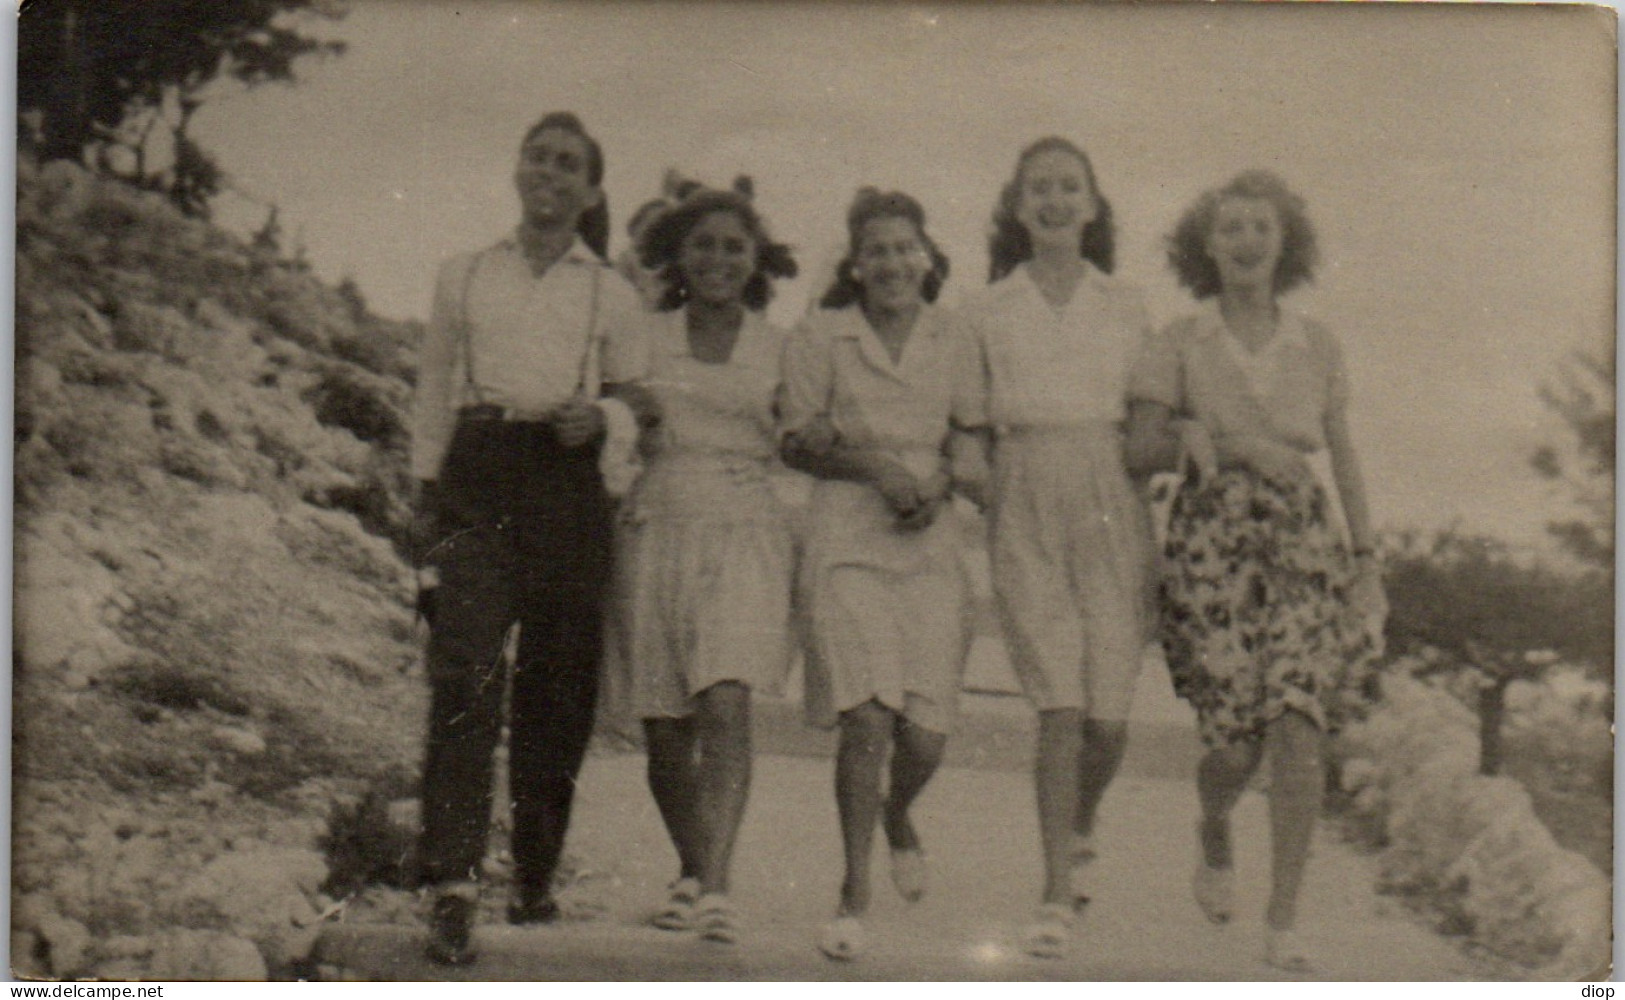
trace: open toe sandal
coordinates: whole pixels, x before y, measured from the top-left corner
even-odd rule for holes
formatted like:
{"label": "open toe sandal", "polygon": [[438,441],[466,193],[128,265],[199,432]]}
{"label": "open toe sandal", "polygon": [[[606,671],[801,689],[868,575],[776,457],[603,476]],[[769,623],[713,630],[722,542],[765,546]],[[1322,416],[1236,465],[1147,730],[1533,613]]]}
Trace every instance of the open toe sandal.
{"label": "open toe sandal", "polygon": [[1064,956],[1070,943],[1074,926],[1074,910],[1063,903],[1045,903],[1039,910],[1032,923],[1028,925],[1022,936],[1023,950],[1030,956],[1046,959],[1057,959]]}
{"label": "open toe sandal", "polygon": [[651,923],[657,928],[674,931],[687,931],[692,925],[695,905],[701,893],[698,880],[688,877],[679,879],[670,886],[668,901],[651,917]]}
{"label": "open toe sandal", "polygon": [[693,925],[702,940],[720,944],[735,944],[738,939],[738,916],[724,894],[708,894],[698,899],[693,912]]}

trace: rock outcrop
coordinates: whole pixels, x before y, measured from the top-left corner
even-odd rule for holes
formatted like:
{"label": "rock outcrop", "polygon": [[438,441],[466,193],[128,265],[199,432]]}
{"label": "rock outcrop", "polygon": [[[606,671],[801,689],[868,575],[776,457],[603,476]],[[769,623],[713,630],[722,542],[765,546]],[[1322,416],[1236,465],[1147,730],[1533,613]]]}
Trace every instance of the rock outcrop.
{"label": "rock outcrop", "polygon": [[14,965],[19,975],[242,980],[298,973],[331,900],[321,894],[329,873],[321,847],[330,810],[359,800],[378,774],[412,772],[424,718],[409,568],[405,560],[405,445],[414,327],[377,319],[291,262],[178,212],[161,196],[95,177],[73,163],[18,163],[14,716]]}

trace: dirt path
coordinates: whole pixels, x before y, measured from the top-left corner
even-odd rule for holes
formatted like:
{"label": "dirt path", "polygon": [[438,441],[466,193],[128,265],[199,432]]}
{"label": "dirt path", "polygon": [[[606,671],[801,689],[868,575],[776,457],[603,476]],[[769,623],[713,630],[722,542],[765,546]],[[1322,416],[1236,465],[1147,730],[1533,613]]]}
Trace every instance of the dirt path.
{"label": "dirt path", "polygon": [[[421,960],[421,930],[335,926],[323,937],[321,959],[368,979],[900,979],[1235,980],[1284,978],[1262,962],[1261,916],[1267,885],[1267,825],[1263,796],[1250,792],[1237,809],[1239,917],[1224,928],[1208,925],[1190,898],[1196,807],[1190,783],[1126,775],[1114,787],[1104,809],[1095,900],[1080,926],[1071,956],[1057,962],[1027,958],[1016,946],[1039,889],[1038,840],[1029,778],[1010,772],[945,768],[917,805],[917,822],[932,862],[928,898],[910,907],[891,890],[882,840],[877,834],[876,903],[870,915],[870,952],[849,966],[826,961],[815,949],[816,932],[832,912],[841,867],[829,761],[773,756],[759,757],[752,798],[736,856],[734,898],[745,922],[741,943],[731,949],[645,926],[676,864],[643,780],[643,757],[630,754],[590,758],[581,783],[570,849],[588,868],[567,908],[583,918],[540,929],[480,926],[481,960],[468,970],[443,970]],[[1311,978],[1334,980],[1460,980],[1486,976],[1447,942],[1423,930],[1394,903],[1373,895],[1372,863],[1337,841],[1334,830],[1321,830],[1304,893],[1301,922],[1321,967]]]}

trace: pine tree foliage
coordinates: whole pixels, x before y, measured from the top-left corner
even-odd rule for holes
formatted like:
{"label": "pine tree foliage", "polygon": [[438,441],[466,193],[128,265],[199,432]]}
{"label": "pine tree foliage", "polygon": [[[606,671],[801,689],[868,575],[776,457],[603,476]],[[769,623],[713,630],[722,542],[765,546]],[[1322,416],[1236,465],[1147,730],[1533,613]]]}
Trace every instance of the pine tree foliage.
{"label": "pine tree foliage", "polygon": [[[334,0],[27,0],[20,9],[18,24],[18,117],[33,134],[23,136],[40,159],[82,159],[92,152],[98,165],[125,178],[167,191],[179,208],[201,216],[224,179],[213,157],[186,134],[192,117],[205,100],[205,87],[226,78],[249,86],[294,80],[296,62],[307,56],[342,53],[343,43],[305,33],[312,18],[338,19],[346,9]],[[148,138],[162,126],[173,136],[170,161],[162,170],[148,169]]]}
{"label": "pine tree foliage", "polygon": [[1611,572],[1614,560],[1614,484],[1616,464],[1615,360],[1611,351],[1604,355],[1576,353],[1562,371],[1558,383],[1542,386],[1541,395],[1547,406],[1561,417],[1575,435],[1571,448],[1563,450],[1551,445],[1540,447],[1532,457],[1533,468],[1546,478],[1569,484],[1585,516],[1548,523],[1548,530],[1576,557]]}

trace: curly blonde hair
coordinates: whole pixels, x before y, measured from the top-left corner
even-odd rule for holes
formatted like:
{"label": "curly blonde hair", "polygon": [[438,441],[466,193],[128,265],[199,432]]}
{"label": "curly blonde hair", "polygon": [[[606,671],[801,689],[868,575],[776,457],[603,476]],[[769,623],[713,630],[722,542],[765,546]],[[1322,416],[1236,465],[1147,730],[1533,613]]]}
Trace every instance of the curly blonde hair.
{"label": "curly blonde hair", "polygon": [[1275,208],[1282,227],[1282,252],[1274,273],[1273,290],[1277,296],[1313,280],[1314,269],[1318,263],[1318,247],[1314,229],[1307,215],[1305,203],[1279,176],[1267,170],[1250,170],[1237,175],[1224,185],[1204,192],[1183,214],[1166,241],[1168,261],[1182,286],[1187,287],[1198,300],[1218,295],[1222,286],[1217,266],[1206,249],[1220,203],[1229,198],[1261,199],[1269,201]]}

